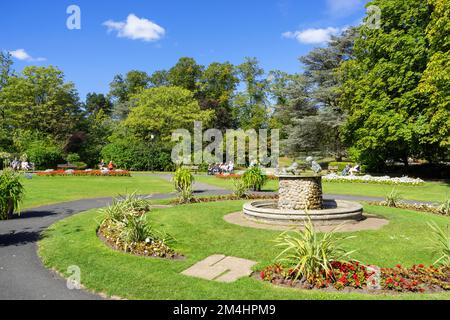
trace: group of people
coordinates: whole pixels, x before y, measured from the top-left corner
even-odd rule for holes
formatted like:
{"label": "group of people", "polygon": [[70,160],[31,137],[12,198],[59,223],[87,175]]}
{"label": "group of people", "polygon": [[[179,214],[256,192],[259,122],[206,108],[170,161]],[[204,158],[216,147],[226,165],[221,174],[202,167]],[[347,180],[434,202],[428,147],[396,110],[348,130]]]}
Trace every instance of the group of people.
{"label": "group of people", "polygon": [[111,160],[106,166],[106,162],[102,159],[99,165],[99,169],[102,171],[110,170],[108,171],[110,171],[114,170],[115,166],[115,164]]}
{"label": "group of people", "polygon": [[227,163],[222,163],[210,164],[208,168],[208,175],[227,174],[225,173],[229,174],[233,173],[234,169],[234,163],[231,161]]}
{"label": "group of people", "polygon": [[349,164],[348,163],[342,172],[342,176],[348,176],[348,175],[352,176],[360,173],[361,169],[360,165],[358,164],[357,164],[353,167]]}
{"label": "group of people", "polygon": [[20,161],[16,159],[14,159],[11,163],[10,165],[13,170],[16,171],[21,171],[19,170],[25,171],[29,171],[33,169],[33,164],[28,162],[29,161]]}

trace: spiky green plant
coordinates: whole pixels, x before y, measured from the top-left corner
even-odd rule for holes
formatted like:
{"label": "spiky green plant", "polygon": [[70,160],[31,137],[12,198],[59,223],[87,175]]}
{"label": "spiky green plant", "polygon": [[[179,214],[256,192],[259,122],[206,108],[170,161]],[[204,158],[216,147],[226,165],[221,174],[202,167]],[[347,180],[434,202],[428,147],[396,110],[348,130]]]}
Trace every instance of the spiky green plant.
{"label": "spiky green plant", "polygon": [[173,178],[174,185],[177,192],[180,203],[188,203],[192,200],[193,194],[193,189],[194,177],[189,169],[180,167],[176,171]]}
{"label": "spiky green plant", "polygon": [[248,190],[248,188],[246,184],[243,180],[244,179],[233,179],[233,195],[237,197],[238,198],[246,198]]}
{"label": "spiky green plant", "polygon": [[20,179],[20,175],[16,173],[10,168],[3,170],[0,174],[0,220],[8,219],[11,215],[15,213],[20,214],[20,205],[24,195],[24,188]]}
{"label": "spiky green plant", "polygon": [[435,223],[428,223],[428,224],[432,231],[433,235],[431,239],[432,244],[430,248],[432,251],[434,256],[438,257],[434,264],[435,265],[450,266],[450,231],[448,225],[445,230],[441,228]]}
{"label": "spiky green plant", "polygon": [[440,204],[439,208],[439,212],[444,215],[450,215],[450,198],[447,194],[447,197],[445,201]]}
{"label": "spiky green plant", "polygon": [[346,262],[349,257],[354,251],[348,252],[341,247],[342,242],[349,239],[354,238],[354,236],[340,237],[336,236],[336,232],[339,228],[339,226],[331,231],[320,234],[316,231],[311,219],[308,217],[303,230],[289,231],[284,232],[274,240],[276,244],[275,247],[283,249],[276,259],[278,263],[290,265],[295,273],[295,280],[303,278],[311,282],[323,272],[329,274],[332,269],[330,264],[334,261]]}
{"label": "spiky green plant", "polygon": [[261,191],[263,186],[266,184],[268,179],[267,176],[260,167],[256,165],[250,168],[243,174],[242,179],[246,187],[254,191]]}
{"label": "spiky green plant", "polygon": [[392,207],[397,207],[401,199],[401,195],[400,194],[395,187],[390,191],[390,193],[386,195],[386,197],[385,202],[387,206]]}

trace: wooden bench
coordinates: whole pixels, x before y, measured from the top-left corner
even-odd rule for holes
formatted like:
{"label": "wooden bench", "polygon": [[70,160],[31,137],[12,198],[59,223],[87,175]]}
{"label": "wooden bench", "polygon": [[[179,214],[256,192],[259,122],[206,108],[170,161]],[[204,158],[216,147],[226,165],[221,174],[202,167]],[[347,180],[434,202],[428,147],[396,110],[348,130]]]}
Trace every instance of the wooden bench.
{"label": "wooden bench", "polygon": [[73,169],[77,169],[77,166],[73,165],[69,163],[65,164],[61,164],[57,165],[57,169],[66,170]]}
{"label": "wooden bench", "polygon": [[339,171],[339,167],[337,166],[328,166],[328,172],[331,173],[337,173]]}
{"label": "wooden bench", "polygon": [[187,169],[196,174],[197,174],[199,170],[199,166],[195,166],[186,165],[182,166],[183,169]]}

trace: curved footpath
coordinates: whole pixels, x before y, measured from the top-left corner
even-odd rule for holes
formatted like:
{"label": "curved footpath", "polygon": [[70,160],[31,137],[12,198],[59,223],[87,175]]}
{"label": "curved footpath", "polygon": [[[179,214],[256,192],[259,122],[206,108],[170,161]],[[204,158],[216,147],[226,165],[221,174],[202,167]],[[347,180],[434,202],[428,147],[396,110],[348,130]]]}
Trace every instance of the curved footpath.
{"label": "curved footpath", "polygon": [[[22,213],[20,217],[5,221],[0,221],[0,300],[18,299],[37,300],[67,300],[71,299],[84,300],[102,299],[101,297],[83,290],[69,290],[66,285],[66,280],[55,273],[46,269],[42,264],[37,254],[37,245],[41,232],[57,221],[78,213],[92,209],[104,207],[111,203],[112,198],[100,198],[96,199],[87,199],[45,206],[28,210]],[[196,195],[222,195],[230,193],[230,191],[202,183],[196,183],[194,187]],[[335,195],[326,195],[325,197],[345,200],[364,201],[379,201],[380,198]],[[156,194],[145,198],[152,199],[165,199],[175,197],[174,193]],[[169,179],[169,175],[158,175],[162,178]]]}

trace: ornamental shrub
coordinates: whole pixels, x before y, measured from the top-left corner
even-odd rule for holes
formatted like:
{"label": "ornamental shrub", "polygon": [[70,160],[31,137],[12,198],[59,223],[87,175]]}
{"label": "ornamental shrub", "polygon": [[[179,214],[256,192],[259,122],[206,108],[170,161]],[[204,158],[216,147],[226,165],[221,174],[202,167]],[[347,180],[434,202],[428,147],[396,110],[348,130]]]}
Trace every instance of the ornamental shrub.
{"label": "ornamental shrub", "polygon": [[11,169],[4,169],[0,174],[0,220],[8,219],[12,214],[19,212],[20,208],[20,204],[23,198],[24,192],[24,188],[20,180],[20,176]]}
{"label": "ornamental shrub", "polygon": [[254,166],[250,168],[243,174],[242,179],[246,187],[254,191],[261,191],[263,186],[265,185],[268,179],[267,175],[265,174],[259,166]]}

